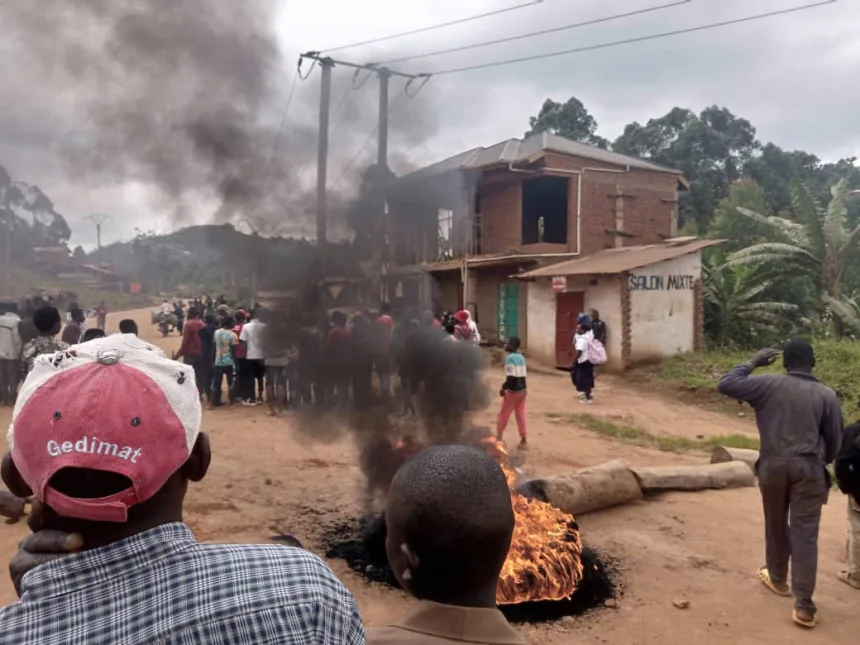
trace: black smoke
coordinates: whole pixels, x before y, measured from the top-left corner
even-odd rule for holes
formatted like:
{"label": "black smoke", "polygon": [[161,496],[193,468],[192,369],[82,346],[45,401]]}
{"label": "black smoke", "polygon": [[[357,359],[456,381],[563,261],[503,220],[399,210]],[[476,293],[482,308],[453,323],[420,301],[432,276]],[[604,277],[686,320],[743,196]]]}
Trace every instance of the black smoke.
{"label": "black smoke", "polygon": [[[5,74],[14,74],[41,88],[49,87],[54,97],[67,108],[67,135],[55,143],[67,175],[75,181],[100,186],[134,182],[156,188],[158,209],[173,213],[173,224],[236,222],[248,217],[263,218],[277,225],[282,234],[313,231],[315,169],[319,75],[316,70],[306,83],[292,83],[297,63],[295,54],[286,55],[274,29],[282,3],[275,0],[244,0],[238,3],[215,0],[47,0],[43,2],[9,2],[0,3]],[[362,164],[349,165],[355,142],[365,140],[375,126],[377,105],[374,78],[359,92],[348,91],[354,82],[352,69],[334,69],[330,206],[333,220],[346,220],[347,197],[356,192]],[[432,132],[425,107],[412,100],[408,119],[392,111],[392,147],[397,145],[398,131],[406,136],[408,146]],[[304,62],[302,73],[311,72],[311,62]],[[291,109],[281,125],[288,101]]]}

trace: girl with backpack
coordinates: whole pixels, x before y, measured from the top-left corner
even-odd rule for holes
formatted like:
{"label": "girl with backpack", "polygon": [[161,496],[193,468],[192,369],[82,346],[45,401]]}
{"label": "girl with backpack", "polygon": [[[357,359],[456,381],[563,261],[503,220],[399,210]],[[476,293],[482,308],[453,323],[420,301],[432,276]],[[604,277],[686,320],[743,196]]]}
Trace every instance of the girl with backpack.
{"label": "girl with backpack", "polygon": [[606,354],[602,344],[593,335],[591,320],[588,316],[582,316],[579,320],[574,340],[575,359],[571,368],[573,382],[580,395],[580,404],[593,404],[594,374],[595,366],[606,362]]}

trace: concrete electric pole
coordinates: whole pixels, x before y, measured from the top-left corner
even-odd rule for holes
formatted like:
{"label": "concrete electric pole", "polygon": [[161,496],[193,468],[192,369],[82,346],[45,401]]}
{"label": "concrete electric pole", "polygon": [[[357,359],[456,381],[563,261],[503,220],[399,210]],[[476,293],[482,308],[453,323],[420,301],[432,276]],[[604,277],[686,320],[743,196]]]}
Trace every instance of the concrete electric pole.
{"label": "concrete electric pole", "polygon": [[84,218],[94,223],[96,228],[97,238],[97,249],[102,249],[101,238],[101,229],[103,224],[109,221],[113,221],[111,215],[93,213]]}

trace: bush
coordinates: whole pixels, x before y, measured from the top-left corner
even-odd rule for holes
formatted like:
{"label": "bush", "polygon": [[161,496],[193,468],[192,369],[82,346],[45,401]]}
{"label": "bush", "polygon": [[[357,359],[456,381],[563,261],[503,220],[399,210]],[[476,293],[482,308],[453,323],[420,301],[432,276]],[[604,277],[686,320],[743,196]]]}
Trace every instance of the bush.
{"label": "bush", "polygon": [[[842,406],[847,420],[858,416],[858,401],[860,401],[860,372],[857,367],[860,363],[860,342],[829,340],[812,341],[816,351],[817,363],[815,374],[822,382],[834,389],[842,402]],[[716,392],[716,384],[720,377],[732,367],[749,359],[754,352],[729,349],[721,349],[680,355],[662,363],[658,370],[659,378],[679,387],[712,389]],[[778,373],[783,369],[779,361],[776,365],[757,371],[761,373],[771,372]]]}

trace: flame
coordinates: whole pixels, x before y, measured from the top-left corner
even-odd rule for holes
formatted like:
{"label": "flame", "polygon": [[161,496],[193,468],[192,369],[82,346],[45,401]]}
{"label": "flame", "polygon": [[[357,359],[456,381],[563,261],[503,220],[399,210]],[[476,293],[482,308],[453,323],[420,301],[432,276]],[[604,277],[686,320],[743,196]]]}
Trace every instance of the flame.
{"label": "flame", "polygon": [[484,448],[502,467],[511,490],[512,502],[516,523],[509,552],[501,572],[497,592],[497,604],[516,604],[526,602],[568,599],[573,595],[582,576],[583,570],[581,562],[582,544],[574,517],[544,502],[528,499],[514,491],[518,476],[516,470],[511,466],[505,445],[490,436],[481,441]]}

